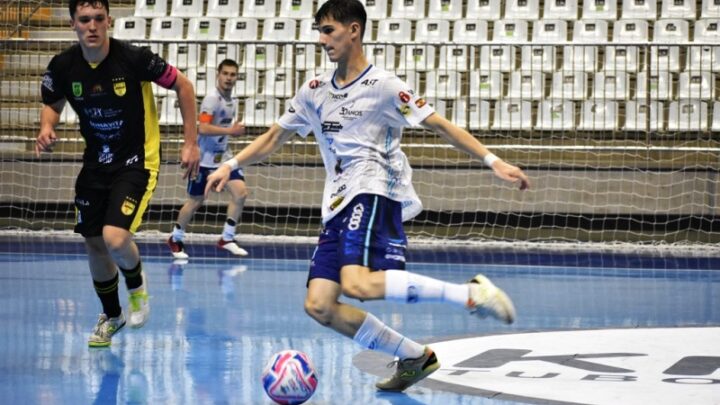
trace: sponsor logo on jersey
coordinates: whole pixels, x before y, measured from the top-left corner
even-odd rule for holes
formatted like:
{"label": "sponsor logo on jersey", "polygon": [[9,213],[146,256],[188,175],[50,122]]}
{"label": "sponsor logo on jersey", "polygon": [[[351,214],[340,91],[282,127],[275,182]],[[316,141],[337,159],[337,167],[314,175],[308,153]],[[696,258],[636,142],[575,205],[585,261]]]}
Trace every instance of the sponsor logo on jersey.
{"label": "sponsor logo on jersey", "polygon": [[314,79],[309,82],[309,88],[311,89],[315,89],[320,87],[325,84],[324,83],[316,79]]}
{"label": "sponsor logo on jersey", "polygon": [[332,101],[338,101],[346,99],[348,94],[346,93],[342,94],[328,93],[329,96]]}
{"label": "sponsor logo on jersey", "polygon": [[124,80],[124,78],[119,78],[117,79],[113,79],[113,90],[116,95],[120,97],[123,97],[126,93],[126,84]]}
{"label": "sponsor logo on jersey", "polygon": [[125,165],[126,166],[128,166],[139,161],[139,159],[138,155],[135,155],[130,158],[126,160]]}
{"label": "sponsor logo on jersey", "polygon": [[339,114],[345,118],[345,119],[354,120],[363,116],[363,111],[358,110],[354,110],[351,108],[355,105],[351,105],[348,107],[344,107],[346,106],[341,107],[340,113]]}
{"label": "sponsor logo on jersey", "polygon": [[124,215],[128,216],[132,214],[135,210],[136,206],[136,204],[135,200],[131,199],[130,197],[126,197],[124,201],[121,206],[121,211]]}
{"label": "sponsor logo on jersey", "polygon": [[405,116],[409,115],[411,111],[409,105],[405,104],[404,104],[398,108],[399,112],[404,116]]}
{"label": "sponsor logo on jersey", "polygon": [[426,104],[426,100],[422,98],[418,98],[415,102],[415,105],[419,108],[421,108],[425,106]]}
{"label": "sponsor logo on jersey", "polygon": [[101,131],[117,131],[121,129],[125,120],[120,120],[109,122],[98,122],[90,120],[89,125],[94,129]]}
{"label": "sponsor logo on jersey", "polygon": [[343,127],[339,122],[333,121],[325,121],[321,124],[322,130],[323,133],[327,132],[336,133],[343,129]]}
{"label": "sponsor logo on jersey", "polygon": [[361,82],[361,85],[372,87],[378,82],[378,79],[366,79]]}
{"label": "sponsor logo on jersey", "polygon": [[102,146],[102,150],[98,155],[98,162],[103,164],[107,164],[112,163],[113,159],[114,159],[114,155],[111,151],[109,146],[108,145],[104,145]]}
{"label": "sponsor logo on jersey", "polygon": [[332,211],[336,209],[343,201],[344,199],[344,197],[340,196],[341,197],[337,197],[329,206],[329,209]]}
{"label": "sponsor logo on jersey", "polygon": [[72,90],[73,94],[75,97],[79,97],[82,96],[82,83],[80,82],[73,82],[72,85]]}
{"label": "sponsor logo on jersey", "polygon": [[51,91],[54,91],[54,85],[52,76],[51,76],[50,72],[46,72],[43,77],[42,82],[42,86],[46,88]]}
{"label": "sponsor logo on jersey", "polygon": [[95,84],[91,89],[91,95],[99,95],[104,94],[104,90],[102,86],[99,84]]}
{"label": "sponsor logo on jersey", "polygon": [[220,122],[220,125],[228,125],[232,123],[232,117],[225,117],[227,118],[223,118]]}
{"label": "sponsor logo on jersey", "polygon": [[288,111],[290,113],[294,113],[297,111],[291,106],[289,106]]}
{"label": "sponsor logo on jersey", "polygon": [[407,103],[410,101],[411,97],[409,94],[403,91],[400,91],[398,94],[399,97],[402,102],[403,103]]}

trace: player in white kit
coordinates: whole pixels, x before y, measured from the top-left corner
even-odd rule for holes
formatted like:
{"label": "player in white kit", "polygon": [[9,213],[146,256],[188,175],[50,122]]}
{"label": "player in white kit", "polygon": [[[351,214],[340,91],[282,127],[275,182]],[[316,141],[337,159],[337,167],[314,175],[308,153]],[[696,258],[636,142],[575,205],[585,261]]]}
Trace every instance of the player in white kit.
{"label": "player in white kit", "polygon": [[[188,199],[179,212],[177,221],[167,242],[174,259],[185,259],[189,257],[185,249],[184,242],[185,231],[194,214],[202,205],[205,199],[204,192],[208,175],[232,155],[228,150],[228,137],[244,136],[245,128],[243,124],[235,121],[238,105],[238,100],[231,97],[237,80],[238,65],[234,60],[226,59],[218,65],[216,86],[203,98],[199,118],[199,131],[198,141],[201,153],[200,169],[197,177],[188,181]],[[237,168],[231,172],[227,188],[231,196],[227,209],[227,215],[221,236],[217,244],[218,248],[224,249],[237,256],[247,256],[248,252],[239,246],[234,239],[237,223],[243,208],[248,193],[242,169]]]}
{"label": "player in white kit", "polygon": [[519,168],[502,161],[466,131],[457,127],[435,112],[429,104],[395,75],[369,64],[363,53],[362,40],[366,22],[364,7],[358,0],[328,0],[318,11],[315,17],[320,33],[319,43],[337,66],[335,71],[322,74],[304,83],[276,124],[208,177],[206,192],[222,190],[232,170],[260,161],[282,146],[295,132],[304,137],[313,131],[327,172],[322,205],[323,228],[310,266],[304,310],[316,321],[352,339],[367,348],[384,352],[398,357],[395,375],[376,383],[378,390],[401,391],[437,370],[439,363],[432,349],[406,338],[366,311],[339,301],[340,294],[362,300],[387,299],[409,303],[435,301],[456,304],[481,317],[492,316],[507,323],[514,322],[515,310],[508,296],[481,274],[462,284],[450,283],[404,271],[407,242],[402,223],[418,214],[423,207],[411,184],[411,169],[400,145],[402,127],[416,125],[435,131],[457,148],[486,163],[500,179],[518,183],[521,190],[529,187],[529,180]]}

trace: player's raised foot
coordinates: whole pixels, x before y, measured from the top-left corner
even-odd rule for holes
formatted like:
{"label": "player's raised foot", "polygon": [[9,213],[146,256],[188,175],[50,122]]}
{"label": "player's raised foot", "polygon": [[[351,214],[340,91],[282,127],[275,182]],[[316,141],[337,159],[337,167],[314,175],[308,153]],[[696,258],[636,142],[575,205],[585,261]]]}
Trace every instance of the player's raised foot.
{"label": "player's raised foot", "polygon": [[98,321],[91,334],[88,340],[88,345],[91,347],[110,347],[112,336],[118,332],[124,326],[126,322],[124,314],[122,312],[118,317],[108,318],[106,314],[100,314]]}
{"label": "player's raised foot", "polygon": [[141,289],[134,291],[129,294],[129,310],[128,323],[131,328],[140,328],[146,323],[149,318],[150,311],[149,300],[149,296],[147,292],[147,281],[143,270],[142,276],[143,282]]}
{"label": "player's raised foot", "polygon": [[228,251],[234,255],[239,256],[247,256],[248,252],[244,249],[239,246],[235,240],[226,241],[221,238],[217,243],[218,248],[223,249]]}
{"label": "player's raised foot", "polygon": [[181,241],[175,241],[171,235],[167,242],[168,245],[175,260],[176,259],[188,259],[189,257],[185,251],[184,243]]}
{"label": "player's raised foot", "polygon": [[488,278],[481,274],[479,274],[469,281],[469,297],[466,306],[470,313],[484,319],[489,315],[508,324],[513,323],[515,318],[515,310],[512,301],[506,293],[492,283]]}
{"label": "player's raised foot", "polygon": [[376,383],[376,388],[382,391],[400,392],[428,376],[440,368],[440,364],[433,350],[426,346],[424,353],[421,357],[413,359],[396,360],[390,363],[389,367],[396,365],[397,367],[395,373],[391,376]]}

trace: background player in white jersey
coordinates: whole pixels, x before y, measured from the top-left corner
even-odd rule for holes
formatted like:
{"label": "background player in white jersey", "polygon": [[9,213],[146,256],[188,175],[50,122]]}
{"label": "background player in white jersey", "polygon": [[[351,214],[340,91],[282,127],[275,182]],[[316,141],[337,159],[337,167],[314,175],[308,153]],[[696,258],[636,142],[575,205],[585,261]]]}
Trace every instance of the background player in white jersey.
{"label": "background player in white jersey", "polygon": [[439,369],[439,363],[433,351],[403,336],[366,311],[339,301],[340,294],[361,300],[386,299],[410,303],[436,301],[456,304],[481,317],[489,315],[508,323],[513,322],[515,314],[513,304],[505,293],[480,274],[465,284],[449,283],[404,271],[407,240],[401,224],[421,211],[421,204],[411,184],[411,169],[400,147],[401,127],[418,124],[439,134],[457,148],[486,163],[500,179],[518,183],[521,190],[529,187],[529,180],[519,168],[502,161],[466,131],[447,121],[394,75],[369,64],[363,53],[362,40],[366,22],[364,7],[358,0],[329,0],[321,6],[315,17],[320,31],[319,43],[338,68],[304,83],[277,124],[209,176],[206,192],[222,190],[232,170],[264,159],[283,144],[296,132],[303,137],[312,131],[319,145],[327,173],[322,208],[324,227],[310,265],[305,310],[312,318],[368,348],[385,352],[399,358],[396,374],[375,384],[379,390],[401,391]]}
{"label": "background player in white jersey", "polygon": [[[204,193],[207,176],[232,155],[228,150],[228,138],[245,135],[245,126],[240,122],[235,121],[238,104],[237,99],[232,99],[232,93],[238,77],[238,65],[234,60],[226,59],[218,65],[216,87],[203,98],[199,118],[199,132],[198,141],[201,152],[200,169],[197,177],[188,181],[188,199],[180,210],[174,229],[167,242],[175,259],[187,259],[188,255],[185,250],[184,241],[185,231],[194,214],[202,205],[205,199]],[[233,170],[226,188],[230,195],[227,211],[227,217],[217,246],[239,256],[247,256],[247,251],[240,247],[234,239],[237,223],[243,208],[248,193],[242,168]]]}

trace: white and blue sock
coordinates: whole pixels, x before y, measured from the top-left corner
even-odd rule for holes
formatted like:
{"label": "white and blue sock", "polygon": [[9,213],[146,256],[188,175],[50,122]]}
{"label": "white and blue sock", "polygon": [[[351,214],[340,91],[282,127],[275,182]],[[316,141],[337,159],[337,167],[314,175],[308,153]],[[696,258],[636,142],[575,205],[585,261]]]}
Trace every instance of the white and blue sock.
{"label": "white and blue sock", "polygon": [[424,353],[424,346],[400,334],[386,325],[373,315],[367,312],[365,320],[354,336],[353,340],[367,349],[380,351],[402,359],[415,358],[421,357]]}
{"label": "white and blue sock", "polygon": [[401,270],[388,270],[384,272],[386,276],[385,297],[387,300],[398,301],[406,303],[429,302],[447,302],[465,306],[469,296],[468,284],[462,284],[450,283],[424,276]]}

